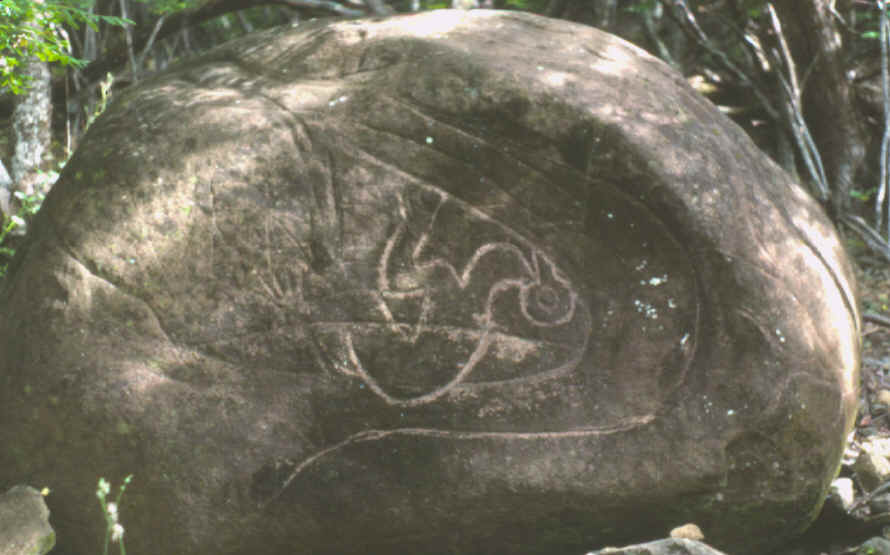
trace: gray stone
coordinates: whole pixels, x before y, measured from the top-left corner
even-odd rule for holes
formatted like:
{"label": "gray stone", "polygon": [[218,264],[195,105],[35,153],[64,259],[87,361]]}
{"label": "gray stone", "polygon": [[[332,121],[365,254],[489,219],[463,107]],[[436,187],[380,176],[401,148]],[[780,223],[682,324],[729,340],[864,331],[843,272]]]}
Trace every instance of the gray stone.
{"label": "gray stone", "polygon": [[0,555],[45,555],[55,546],[55,534],[49,523],[49,511],[40,492],[30,486],[16,485],[0,496]]}
{"label": "gray stone", "polygon": [[842,246],[820,207],[678,74],[641,50],[596,29],[526,14],[473,10],[441,11],[388,19],[314,22],[253,35],[225,45],[121,94],[89,131],[32,225],[0,294],[0,446],[0,481],[23,475],[51,486],[58,534],[77,553],[98,553],[103,522],[82,509],[99,475],[115,481],[133,472],[122,513],[131,553],[245,554],[452,553],[554,554],[635,542],[688,521],[699,525],[712,545],[734,554],[767,552],[815,518],[837,468],[857,402],[859,332],[854,285]]}
{"label": "gray stone", "polygon": [[855,500],[855,494],[853,481],[849,478],[843,477],[832,481],[829,492],[829,502],[833,503],[837,508],[845,512],[851,508]]}
{"label": "gray stone", "polygon": [[857,549],[856,554],[859,555],[890,555],[890,540],[880,537],[875,537],[866,541]]}
{"label": "gray stone", "polygon": [[669,538],[637,545],[633,545],[619,548],[606,548],[596,551],[587,553],[587,555],[724,555],[723,552],[717,550],[704,543],[695,540],[678,538]]}
{"label": "gray stone", "polygon": [[705,536],[699,527],[693,523],[689,523],[673,528],[669,533],[670,538],[688,539],[698,541],[704,540]]}
{"label": "gray stone", "polygon": [[871,491],[890,479],[890,460],[888,460],[884,444],[867,442],[862,445],[862,449],[853,465],[853,469],[863,487],[867,491]]}

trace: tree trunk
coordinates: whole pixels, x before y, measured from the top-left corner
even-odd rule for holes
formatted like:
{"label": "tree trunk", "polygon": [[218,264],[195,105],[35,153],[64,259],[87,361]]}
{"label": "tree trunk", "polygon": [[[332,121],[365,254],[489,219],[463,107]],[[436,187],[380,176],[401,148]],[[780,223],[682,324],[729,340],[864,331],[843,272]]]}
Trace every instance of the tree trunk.
{"label": "tree trunk", "polygon": [[866,158],[866,139],[860,114],[854,109],[852,83],[845,76],[841,35],[829,8],[830,0],[778,0],[774,4],[783,26],[795,61],[803,93],[804,116],[821,155],[827,178],[832,191],[830,208],[834,215],[841,215],[850,208],[850,191],[854,188],[855,180]]}
{"label": "tree trunk", "polygon": [[46,153],[48,153],[51,141],[50,127],[52,107],[50,74],[48,64],[33,58],[22,71],[30,78],[28,91],[21,95],[17,96],[13,113],[13,126],[15,142],[15,148],[11,165],[12,178],[18,189],[29,195],[33,195],[38,171]]}
{"label": "tree trunk", "polygon": [[10,207],[10,201],[12,197],[13,190],[12,189],[13,183],[1,159],[0,161],[0,226],[5,222],[5,218],[12,214]]}

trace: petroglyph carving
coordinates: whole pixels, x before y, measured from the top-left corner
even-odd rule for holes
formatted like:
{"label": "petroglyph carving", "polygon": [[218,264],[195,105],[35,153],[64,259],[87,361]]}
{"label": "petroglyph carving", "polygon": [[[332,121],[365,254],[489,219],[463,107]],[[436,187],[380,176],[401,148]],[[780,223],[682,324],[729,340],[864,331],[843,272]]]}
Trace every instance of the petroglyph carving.
{"label": "petroglyph carving", "polygon": [[[381,251],[374,294],[381,321],[325,329],[326,350],[336,352],[334,366],[338,372],[359,378],[372,391],[391,405],[412,406],[433,402],[457,387],[475,383],[553,376],[575,368],[586,346],[591,326],[591,316],[570,279],[543,249],[479,211],[439,190],[427,189],[397,194],[398,218]],[[368,363],[384,349],[391,352],[376,372]],[[475,238],[471,247],[464,247],[467,237]],[[449,234],[461,233],[457,241]]]}

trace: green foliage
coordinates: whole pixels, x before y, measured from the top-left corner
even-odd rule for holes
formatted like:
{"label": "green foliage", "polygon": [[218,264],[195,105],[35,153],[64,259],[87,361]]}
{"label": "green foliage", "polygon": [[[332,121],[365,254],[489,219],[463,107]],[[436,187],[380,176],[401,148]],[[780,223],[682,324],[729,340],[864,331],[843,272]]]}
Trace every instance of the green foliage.
{"label": "green foliage", "polygon": [[45,195],[41,193],[37,193],[33,195],[27,195],[21,191],[16,191],[14,195],[19,201],[21,203],[21,207],[19,211],[19,216],[27,219],[34,216],[39,210],[45,197]]}
{"label": "green foliage", "polygon": [[849,195],[853,198],[860,201],[865,202],[869,202],[874,196],[877,192],[877,187],[873,187],[865,190],[851,189]]}
{"label": "green foliage", "polygon": [[[26,226],[26,220],[36,214],[39,211],[45,196],[41,193],[29,196],[20,191],[16,191],[14,195],[19,201],[21,206],[16,215],[5,216],[0,227],[0,256],[10,258],[15,255],[15,250],[7,245],[6,246],[7,239],[15,229]],[[6,276],[8,266],[5,262],[0,265],[0,279]]]}
{"label": "green foliage", "polygon": [[187,8],[196,4],[196,2],[187,0],[136,0],[147,5],[148,5],[150,11],[158,15],[162,15],[169,14],[185,10]]}
{"label": "green foliage", "polygon": [[110,484],[103,478],[99,478],[96,494],[100,502],[106,523],[106,531],[103,551],[103,555],[107,555],[108,549],[110,543],[118,543],[121,555],[126,555],[124,540],[124,528],[119,521],[119,504],[127,485],[131,482],[132,475],[128,475],[124,480],[114,501],[108,501],[107,497],[111,490]]}
{"label": "green foliage", "polygon": [[86,131],[92,125],[96,118],[104,112],[111,95],[111,89],[114,79],[113,75],[110,72],[106,74],[106,79],[100,83],[100,96],[99,101],[96,105],[92,113],[86,112],[87,119],[84,131]]}
{"label": "green foliage", "polygon": [[866,10],[860,10],[857,14],[857,18],[866,29],[859,34],[860,38],[868,40],[880,40],[880,32],[881,14],[880,10],[874,9],[868,9]]}
{"label": "green foliage", "polygon": [[514,10],[527,11],[537,13],[542,13],[546,10],[549,0],[507,0],[505,8]]}
{"label": "green foliage", "polygon": [[628,12],[641,14],[644,13],[653,12],[658,4],[657,0],[640,0],[635,2],[631,5],[624,8],[624,10]]}
{"label": "green foliage", "polygon": [[[39,192],[32,195],[27,195],[21,191],[17,191],[13,194],[19,202],[20,207],[16,215],[6,215],[0,225],[0,257],[11,258],[15,255],[15,249],[5,244],[11,233],[18,228],[24,228],[29,220],[39,211],[45,198],[44,194]],[[100,83],[100,98],[92,113],[87,112],[86,129],[90,127],[97,117],[104,112],[111,95],[111,89],[113,82],[112,74],[108,73],[105,80]],[[59,166],[58,171],[40,172],[39,180],[45,184],[45,188],[49,189],[59,176],[59,172],[68,160],[64,160]],[[0,280],[6,276],[8,268],[8,263],[0,263]]]}
{"label": "green foliage", "polygon": [[753,2],[749,1],[744,4],[744,8],[746,11],[749,18],[753,19],[757,19],[766,13],[766,2],[760,1],[755,1]]}
{"label": "green foliage", "polygon": [[76,29],[83,23],[95,28],[100,23],[121,26],[130,22],[117,17],[95,15],[89,11],[92,1],[76,0],[0,0],[0,89],[7,88],[15,94],[22,94],[28,86],[28,77],[22,74],[23,67],[33,56],[44,62],[55,62],[65,65],[83,66],[85,62],[72,56],[65,28]]}

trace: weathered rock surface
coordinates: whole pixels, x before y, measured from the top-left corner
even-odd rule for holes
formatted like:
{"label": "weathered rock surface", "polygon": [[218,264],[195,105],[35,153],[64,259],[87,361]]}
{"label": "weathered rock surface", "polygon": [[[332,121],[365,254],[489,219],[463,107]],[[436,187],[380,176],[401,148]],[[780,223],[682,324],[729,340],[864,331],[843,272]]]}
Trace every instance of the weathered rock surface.
{"label": "weathered rock surface", "polygon": [[102,519],[83,509],[98,478],[136,474],[121,508],[131,553],[240,553],[582,553],[598,546],[629,543],[687,522],[699,523],[711,544],[732,554],[761,553],[812,521],[834,476],[855,408],[858,365],[858,317],[850,270],[837,238],[818,206],[731,123],[665,65],[631,45],[591,28],[522,14],[446,11],[385,20],[312,23],[246,37],[124,93],[95,124],[44,205],[0,295],[0,446],[0,479],[50,484],[58,534],[78,553],[95,553],[102,536]]}
{"label": "weathered rock surface", "polygon": [[17,485],[0,495],[0,555],[43,555],[49,552],[55,544],[55,534],[49,523],[49,511],[40,492],[29,486]]}
{"label": "weathered rock surface", "polygon": [[637,545],[633,545],[617,548],[606,548],[594,552],[590,552],[586,555],[725,555],[720,552],[701,542],[689,539],[677,538],[670,538]]}

